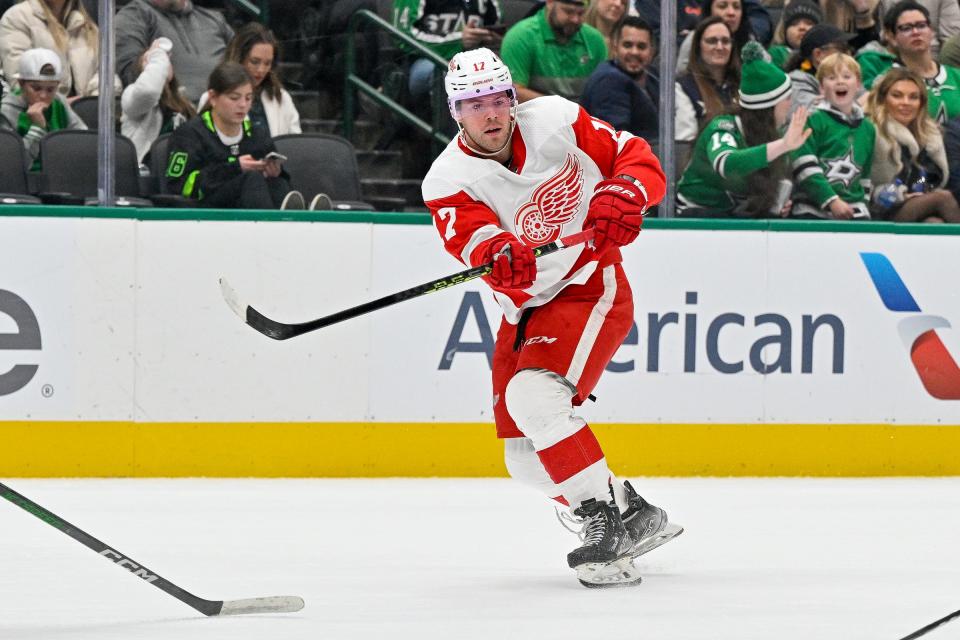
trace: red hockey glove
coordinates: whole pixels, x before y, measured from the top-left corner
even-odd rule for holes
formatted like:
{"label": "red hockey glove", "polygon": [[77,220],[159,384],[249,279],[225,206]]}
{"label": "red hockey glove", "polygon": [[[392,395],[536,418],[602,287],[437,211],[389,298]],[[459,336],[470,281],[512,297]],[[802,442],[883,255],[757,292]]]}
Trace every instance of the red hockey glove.
{"label": "red hockey glove", "polygon": [[489,240],[486,246],[481,250],[481,263],[494,262],[493,271],[484,278],[491,285],[500,289],[525,289],[531,286],[536,278],[537,269],[535,256],[532,249],[516,238],[504,234]]}
{"label": "red hockey glove", "polygon": [[589,205],[586,227],[595,229],[594,249],[599,254],[615,247],[621,247],[631,243],[638,237],[643,222],[643,213],[647,203],[645,194],[633,182],[619,178],[612,178],[599,182]]}

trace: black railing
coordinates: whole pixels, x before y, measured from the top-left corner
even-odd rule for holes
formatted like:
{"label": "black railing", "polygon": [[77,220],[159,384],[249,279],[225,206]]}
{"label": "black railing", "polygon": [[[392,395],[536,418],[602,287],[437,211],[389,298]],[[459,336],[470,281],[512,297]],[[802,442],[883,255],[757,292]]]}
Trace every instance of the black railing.
{"label": "black railing", "polygon": [[[361,91],[380,106],[391,111],[429,137],[434,157],[438,154],[451,140],[441,131],[447,113],[444,93],[441,88],[443,75],[449,62],[382,18],[369,10],[361,10],[354,13],[349,23],[344,94],[343,132],[345,138],[352,140],[354,127],[356,91]],[[365,81],[356,74],[356,32],[362,22],[374,25],[387,33],[390,37],[407,45],[414,50],[422,57],[434,63],[433,84],[434,89],[431,93],[432,118],[430,123],[425,121]]]}

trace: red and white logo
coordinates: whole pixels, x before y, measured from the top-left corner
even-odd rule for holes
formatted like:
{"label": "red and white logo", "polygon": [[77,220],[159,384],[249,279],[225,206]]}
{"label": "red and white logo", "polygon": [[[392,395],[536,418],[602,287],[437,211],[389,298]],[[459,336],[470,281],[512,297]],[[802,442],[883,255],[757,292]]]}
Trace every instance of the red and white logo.
{"label": "red and white logo", "polygon": [[568,153],[567,159],[560,171],[534,190],[531,201],[520,208],[515,216],[515,226],[518,237],[529,246],[537,246],[554,241],[559,237],[563,225],[575,218],[582,202],[583,192],[583,170],[577,157]]}

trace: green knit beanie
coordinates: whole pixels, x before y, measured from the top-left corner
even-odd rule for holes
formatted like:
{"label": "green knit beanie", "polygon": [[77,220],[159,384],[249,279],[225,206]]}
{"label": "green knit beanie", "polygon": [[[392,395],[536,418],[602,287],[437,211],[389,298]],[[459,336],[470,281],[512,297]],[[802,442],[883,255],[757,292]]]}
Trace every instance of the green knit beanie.
{"label": "green knit beanie", "polygon": [[740,106],[745,109],[758,110],[772,107],[790,94],[792,84],[790,78],[779,68],[771,62],[769,56],[759,43],[752,41],[745,44],[741,52],[742,64],[740,90]]}

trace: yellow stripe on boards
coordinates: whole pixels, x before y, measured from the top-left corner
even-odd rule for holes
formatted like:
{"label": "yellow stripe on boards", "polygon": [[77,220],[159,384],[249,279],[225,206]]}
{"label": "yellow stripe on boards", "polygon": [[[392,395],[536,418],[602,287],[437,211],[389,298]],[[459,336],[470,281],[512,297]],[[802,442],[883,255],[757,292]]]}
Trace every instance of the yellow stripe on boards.
{"label": "yellow stripe on boards", "polygon": [[[504,477],[502,450],[490,423],[188,423],[86,422],[22,422],[0,422],[0,477]],[[960,426],[861,425],[592,424],[612,468],[619,476],[925,476],[960,475]]]}

